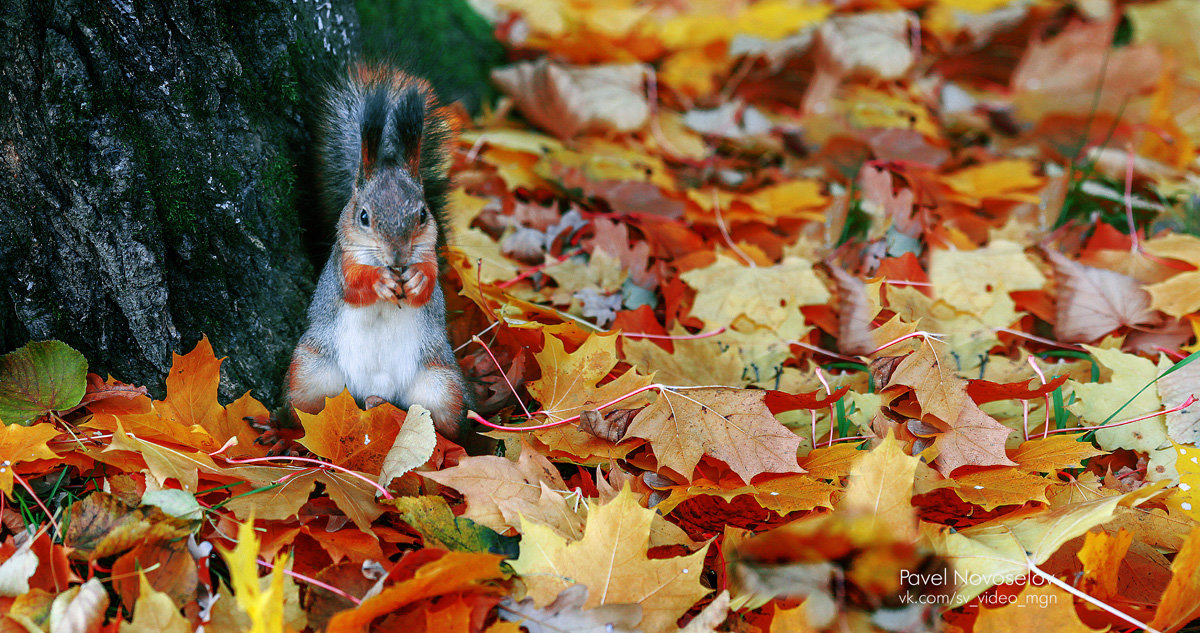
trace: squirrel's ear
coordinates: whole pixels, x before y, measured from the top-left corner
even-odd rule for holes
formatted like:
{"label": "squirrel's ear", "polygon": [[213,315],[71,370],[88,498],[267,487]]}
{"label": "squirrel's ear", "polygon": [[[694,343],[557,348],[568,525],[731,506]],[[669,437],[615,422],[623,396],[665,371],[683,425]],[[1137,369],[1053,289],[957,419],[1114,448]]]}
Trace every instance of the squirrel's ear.
{"label": "squirrel's ear", "polygon": [[392,112],[398,156],[407,166],[411,174],[416,178],[420,178],[420,162],[422,138],[424,133],[426,109],[426,94],[415,85],[406,89],[399,97]]}
{"label": "squirrel's ear", "polygon": [[368,138],[364,136],[362,140],[361,158],[355,180],[355,189],[361,188],[370,176],[373,170],[374,157],[370,149]]}
{"label": "squirrel's ear", "polygon": [[361,118],[360,132],[361,144],[361,157],[356,181],[360,186],[373,175],[380,157],[381,143],[387,121],[387,100],[386,95],[383,91],[377,90],[366,97]]}

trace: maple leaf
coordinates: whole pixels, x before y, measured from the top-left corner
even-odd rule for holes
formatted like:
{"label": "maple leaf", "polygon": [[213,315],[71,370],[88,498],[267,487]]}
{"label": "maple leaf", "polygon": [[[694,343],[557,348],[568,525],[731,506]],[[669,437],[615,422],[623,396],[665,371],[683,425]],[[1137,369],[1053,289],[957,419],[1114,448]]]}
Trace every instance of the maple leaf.
{"label": "maple leaf", "polygon": [[1015,432],[987,414],[972,401],[966,399],[958,416],[949,424],[950,428],[937,436],[934,445],[939,452],[935,465],[943,475],[948,476],[958,468],[965,465],[984,466],[998,465],[1011,466],[1016,464],[1006,456],[1005,448],[1008,437]]}
{"label": "maple leaf", "polygon": [[627,435],[648,439],[660,464],[689,478],[703,454],[724,462],[746,482],[762,472],[802,472],[795,457],[800,443],[800,438],[778,422],[765,404],[764,391],[723,388],[697,388],[684,390],[663,389],[653,403],[637,415],[627,431]]}
{"label": "maple leaf", "polygon": [[729,501],[743,495],[749,495],[762,507],[783,514],[822,507],[833,508],[831,496],[839,488],[803,474],[791,474],[768,478],[760,478],[753,486],[745,485],[732,487],[722,486],[720,482],[712,482],[705,480],[695,480],[686,485],[671,487],[669,497],[659,502],[655,508],[664,513],[668,513],[684,501],[699,495],[717,496]]}
{"label": "maple leaf", "polygon": [[[689,386],[714,385],[741,385],[744,381],[745,369],[742,355],[734,346],[726,344],[721,337],[672,341],[673,350],[668,352],[654,342],[646,340],[626,339],[621,342],[622,359],[647,374],[653,373],[656,379],[666,384]],[[677,324],[670,334],[674,336],[686,337],[689,333]]]}
{"label": "maple leaf", "polygon": [[975,314],[982,314],[997,301],[996,293],[1041,289],[1045,283],[1045,278],[1026,254],[1022,246],[1013,242],[996,239],[985,247],[969,251],[933,250],[931,254],[928,275],[938,298],[959,309]]}
{"label": "maple leaf", "polygon": [[953,368],[943,363],[930,343],[922,346],[916,351],[904,358],[895,368],[886,384],[881,386],[903,385],[911,387],[924,413],[935,416],[944,421],[955,420],[969,398],[965,389],[965,380],[957,376]]}
{"label": "maple leaf", "polygon": [[1121,563],[1132,542],[1133,533],[1122,529],[1115,534],[1103,532],[1090,532],[1085,535],[1085,540],[1077,555],[1084,568],[1084,578],[1097,589],[1097,597],[1102,599],[1117,595],[1117,583]]}
{"label": "maple leaf", "polygon": [[521,624],[531,633],[556,633],[560,631],[570,631],[580,633],[634,633],[639,630],[637,626],[642,619],[642,608],[635,604],[609,604],[588,609],[583,609],[588,597],[588,587],[577,584],[566,588],[548,605],[539,609],[531,598],[517,602],[507,597],[499,606],[501,618]]}
{"label": "maple leaf", "polygon": [[14,475],[13,465],[38,459],[57,460],[59,456],[46,444],[61,434],[52,424],[38,424],[30,427],[0,424],[0,464],[4,464],[0,471],[0,492],[10,496],[13,491]]}
{"label": "maple leaf", "polygon": [[885,524],[894,526],[899,539],[914,539],[916,535],[915,512],[910,502],[913,491],[913,481],[919,458],[905,454],[902,445],[890,432],[883,442],[853,464],[849,474],[849,480],[838,510],[861,513],[865,517],[870,530],[874,531],[877,526]]}
{"label": "maple leaf", "polygon": [[1032,501],[1048,502],[1045,495],[1046,488],[1052,484],[1051,480],[1011,468],[989,468],[989,469],[956,475],[953,480],[956,485],[954,492],[964,501],[980,506],[987,511],[1006,505],[1019,505]]}
{"label": "maple leaf", "polygon": [[540,608],[550,604],[562,590],[577,582],[590,589],[584,609],[609,604],[640,604],[642,609],[641,629],[648,633],[673,632],[676,619],[709,591],[699,583],[706,547],[690,555],[661,559],[651,559],[647,556],[651,525],[655,512],[640,506],[627,486],[611,502],[591,509],[583,536],[572,543],[543,526],[522,521],[521,555],[510,564],[526,585],[528,594]]}
{"label": "maple leaf", "polygon": [[1122,326],[1130,326],[1148,323],[1156,318],[1151,306],[1151,298],[1137,280],[1113,271],[1087,266],[1069,259],[1047,248],[1045,254],[1054,268],[1059,289],[1055,327],[1055,333],[1059,340],[1070,342],[1090,342]]}
{"label": "maple leaf", "polygon": [[503,578],[499,565],[502,557],[491,554],[448,552],[420,566],[410,578],[386,587],[376,594],[364,600],[354,608],[334,614],[326,629],[329,633],[365,633],[373,620],[407,605],[429,598],[460,592],[496,593],[495,589],[484,583]]}
{"label": "maple leaf", "polygon": [[338,465],[374,475],[379,475],[382,465],[406,418],[404,412],[387,402],[365,410],[360,409],[347,390],[343,390],[338,396],[325,399],[325,406],[317,415],[296,411],[299,419],[305,430],[305,435],[299,442],[315,454],[326,458]]}
{"label": "maple leaf", "polygon": [[777,331],[778,337],[784,340],[799,338],[800,331],[790,332],[784,326],[788,323],[791,312],[804,305],[819,305],[828,303],[831,295],[813,271],[810,262],[795,258],[787,258],[782,263],[768,267],[745,267],[728,257],[720,256],[711,266],[682,273],[679,278],[698,291],[692,313],[711,327],[731,326],[737,329],[746,329],[748,325],[744,321]]}
{"label": "maple leaf", "polygon": [[[531,395],[542,403],[543,411],[553,419],[565,419],[628,394],[651,383],[651,379],[629,370],[601,387],[596,384],[606,378],[619,361],[616,352],[617,335],[591,335],[576,350],[568,355],[562,340],[546,333],[542,351],[534,355],[542,373],[539,379],[527,382],[526,386]],[[622,405],[628,407],[637,400],[629,400]]]}
{"label": "maple leaf", "polygon": [[438,471],[420,473],[424,477],[453,488],[463,494],[467,503],[467,509],[461,516],[504,534],[516,530],[523,519],[538,523],[565,537],[576,537],[582,533],[582,518],[574,512],[564,495],[568,487],[550,461],[535,450],[523,450],[515,463],[509,459],[493,456],[466,457],[458,465]]}
{"label": "maple leaf", "polygon": [[1097,449],[1089,442],[1081,442],[1082,432],[1072,434],[1058,434],[1042,438],[1028,440],[1021,444],[1011,457],[1022,469],[1032,472],[1051,473],[1061,469],[1082,467],[1081,461],[1104,453],[1104,451]]}
{"label": "maple leaf", "polygon": [[1034,630],[1060,631],[1064,633],[1100,633],[1083,623],[1076,611],[1072,595],[1051,584],[1036,585],[1030,582],[1009,604],[996,608],[981,605],[974,629],[978,633],[1017,633]]}
{"label": "maple leaf", "polygon": [[943,433],[936,435],[935,446],[938,451],[936,466],[946,476],[963,465],[1015,465],[1005,454],[1005,444],[1011,430],[984,412],[967,396],[967,382],[942,362],[930,344],[926,344],[900,362],[891,375],[888,385],[904,385],[912,387],[923,412],[938,419],[935,425],[945,427]]}
{"label": "maple leaf", "polygon": [[269,418],[267,410],[247,393],[227,407],[222,407],[217,400],[221,359],[216,358],[210,343],[204,336],[190,353],[181,356],[173,353],[172,368],[166,379],[167,397],[160,401],[149,401],[145,398],[107,399],[88,405],[94,417],[86,426],[116,432],[118,424],[141,439],[187,446],[209,452],[215,451],[232,438],[237,438],[236,445],[227,448],[227,453],[235,457],[265,455],[268,447],[254,443],[259,434],[245,422],[244,417],[264,419]]}
{"label": "maple leaf", "polygon": [[639,64],[575,67],[550,62],[544,58],[534,62],[526,62],[492,71],[492,78],[500,88],[513,98],[521,112],[532,121],[564,140],[586,130],[609,130],[619,132],[629,132],[642,128],[650,112],[641,87],[646,68]]}

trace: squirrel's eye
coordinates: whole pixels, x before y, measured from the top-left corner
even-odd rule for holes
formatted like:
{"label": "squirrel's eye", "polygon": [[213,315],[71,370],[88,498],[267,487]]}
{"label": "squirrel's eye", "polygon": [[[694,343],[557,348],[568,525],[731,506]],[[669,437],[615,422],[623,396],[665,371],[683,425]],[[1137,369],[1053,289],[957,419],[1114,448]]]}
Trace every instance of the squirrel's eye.
{"label": "squirrel's eye", "polygon": [[422,207],[421,209],[419,221],[422,225],[426,222],[428,218],[428,207]]}
{"label": "squirrel's eye", "polygon": [[370,219],[367,210],[364,208],[360,210],[359,220],[360,224],[364,227],[369,227],[370,223]]}

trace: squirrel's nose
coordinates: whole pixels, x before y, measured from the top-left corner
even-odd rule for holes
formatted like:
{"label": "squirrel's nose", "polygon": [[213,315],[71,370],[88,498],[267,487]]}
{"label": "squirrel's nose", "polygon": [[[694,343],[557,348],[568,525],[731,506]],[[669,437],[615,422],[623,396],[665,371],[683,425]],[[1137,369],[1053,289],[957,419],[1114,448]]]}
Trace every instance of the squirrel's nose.
{"label": "squirrel's nose", "polygon": [[408,260],[408,254],[402,249],[393,250],[390,267],[398,270],[402,270],[406,267]]}

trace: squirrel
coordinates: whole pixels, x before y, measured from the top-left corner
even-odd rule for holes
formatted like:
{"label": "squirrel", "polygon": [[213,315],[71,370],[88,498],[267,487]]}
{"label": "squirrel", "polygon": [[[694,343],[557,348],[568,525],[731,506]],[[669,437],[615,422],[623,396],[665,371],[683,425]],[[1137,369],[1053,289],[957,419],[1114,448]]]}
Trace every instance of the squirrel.
{"label": "squirrel", "polygon": [[[347,390],[361,406],[372,406],[384,400],[404,409],[417,403],[430,411],[436,430],[458,443],[472,438],[465,413],[472,403],[465,379],[452,351],[447,332],[445,295],[438,281],[440,249],[446,244],[445,196],[448,188],[447,143],[452,128],[445,109],[438,109],[435,95],[428,82],[384,66],[355,65],[344,80],[333,85],[327,97],[319,152],[324,206],[337,214],[337,239],[321,273],[308,312],[309,325],[296,347],[286,378],[287,411],[319,412],[328,398]],[[289,414],[289,426],[298,427],[298,421]]]}

